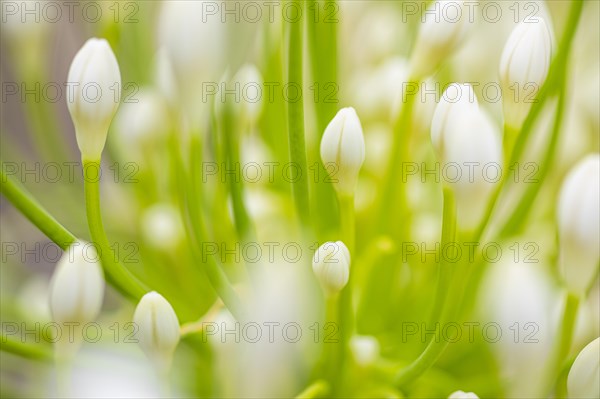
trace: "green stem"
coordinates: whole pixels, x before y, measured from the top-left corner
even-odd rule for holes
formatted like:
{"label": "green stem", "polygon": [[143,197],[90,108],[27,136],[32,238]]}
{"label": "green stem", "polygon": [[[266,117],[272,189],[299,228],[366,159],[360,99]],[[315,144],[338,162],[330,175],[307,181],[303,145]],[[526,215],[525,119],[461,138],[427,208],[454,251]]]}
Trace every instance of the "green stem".
{"label": "green stem", "polygon": [[192,151],[192,177],[188,177],[184,167],[176,137],[172,136],[170,142],[174,174],[176,182],[180,212],[183,220],[186,233],[191,239],[191,250],[198,263],[201,263],[209,281],[214,290],[237,321],[244,321],[243,308],[241,302],[229,280],[216,258],[212,254],[208,255],[204,254],[203,244],[208,235],[203,221],[199,190],[198,177],[194,172],[199,164],[194,162],[199,154]]}
{"label": "green stem", "polygon": [[33,360],[41,360],[45,361],[53,359],[52,351],[45,345],[28,343],[9,337],[2,333],[0,336],[1,343],[0,348],[2,351]]}
{"label": "green stem", "polygon": [[543,159],[541,163],[536,181],[529,183],[524,193],[521,197],[516,208],[500,230],[499,237],[505,237],[518,230],[527,218],[527,215],[537,196],[542,186],[543,182],[549,173],[555,155],[563,119],[565,107],[565,102],[564,79],[559,97],[555,118],[550,140]]}
{"label": "green stem", "polygon": [[88,223],[91,236],[94,243],[98,248],[103,267],[107,275],[107,280],[111,282],[118,290],[126,296],[138,301],[148,290],[134,275],[119,262],[115,255],[107,238],[103,225],[100,207],[100,183],[101,166],[99,160],[90,161],[82,158],[84,181],[85,199]]}
{"label": "green stem", "polygon": [[[442,233],[441,240],[442,244],[441,249],[441,256],[444,257],[444,246],[453,241],[456,234],[456,206],[454,192],[449,188],[444,186],[443,193],[444,200],[443,203],[443,212]],[[439,322],[447,296],[452,274],[452,268],[442,260],[438,266],[438,282],[436,290],[435,299],[431,316],[431,321],[435,323]]]}
{"label": "green stem", "polygon": [[326,397],[329,392],[329,387],[326,381],[318,380],[313,383],[306,388],[302,392],[295,396],[295,398],[300,399],[306,399],[319,398]]}
{"label": "green stem", "polygon": [[552,390],[554,389],[558,378],[562,372],[564,364],[568,357],[572,342],[574,330],[575,329],[578,310],[580,301],[576,295],[567,292],[561,321],[559,325],[558,338],[553,360],[550,364],[551,367],[548,375],[550,388]]}
{"label": "green stem", "polygon": [[[454,196],[450,188],[444,188],[444,201],[443,222],[440,252],[440,282],[438,289],[447,293],[438,292],[434,309],[433,315],[440,323],[452,320],[456,315],[461,299],[460,291],[455,284],[456,295],[449,296],[447,292],[452,285],[450,281],[452,273],[451,267],[454,265],[448,263],[447,259],[444,255],[444,248],[449,244],[455,242],[456,230],[456,209]],[[440,357],[448,345],[448,341],[443,339],[437,339],[434,335],[425,349],[418,358],[405,368],[399,372],[396,378],[396,385],[401,388],[409,384],[426,372]],[[461,283],[460,286],[464,286],[464,278]]]}
{"label": "green stem", "polygon": [[[304,131],[304,113],[302,96],[300,94],[293,103],[289,98],[288,101],[288,125],[290,160],[294,168],[292,169],[299,173],[298,177],[293,179],[292,188],[296,210],[301,220],[308,225],[310,220],[309,203],[307,157],[306,153]],[[300,90],[303,88],[303,24],[304,18],[300,18],[299,21],[289,23],[288,62],[288,83]],[[304,10],[304,1],[292,0],[296,7],[294,8]]]}
{"label": "green stem", "polygon": [[31,194],[26,191],[19,183],[5,173],[5,165],[2,163],[0,174],[1,181],[0,190],[2,193],[13,205],[17,209],[41,231],[61,248],[65,250],[78,239],[63,226],[38,203]]}
{"label": "green stem", "polygon": [[350,254],[351,260],[349,277],[349,281],[339,294],[337,306],[337,318],[340,335],[340,341],[335,345],[334,365],[334,375],[332,379],[332,386],[334,394],[339,394],[340,387],[345,385],[343,383],[347,356],[349,351],[349,342],[354,329],[354,321],[352,305],[353,260],[356,255],[355,248],[355,226],[354,203],[354,196],[339,196],[340,210],[340,216],[341,226],[340,235]]}
{"label": "green stem", "polygon": [[[390,157],[390,162],[383,183],[384,188],[380,197],[379,214],[377,220],[378,233],[398,233],[392,230],[396,227],[401,226],[403,233],[410,227],[409,212],[406,212],[407,203],[406,192],[406,183],[402,177],[402,163],[409,161],[409,148],[412,129],[412,115],[415,102],[419,92],[420,85],[420,81],[415,82],[407,81],[416,85],[416,93],[406,93],[406,98],[402,103],[402,107],[398,116],[393,125],[393,134],[392,153]],[[402,223],[397,222],[402,219]]]}

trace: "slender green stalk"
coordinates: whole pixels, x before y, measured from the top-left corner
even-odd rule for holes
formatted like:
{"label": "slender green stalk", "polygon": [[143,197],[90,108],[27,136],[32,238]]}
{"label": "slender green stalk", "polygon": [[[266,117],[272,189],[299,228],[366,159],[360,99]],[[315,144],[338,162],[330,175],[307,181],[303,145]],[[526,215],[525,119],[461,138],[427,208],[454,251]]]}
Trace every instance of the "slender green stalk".
{"label": "slender green stalk", "polygon": [[[458,294],[449,296],[447,292],[452,285],[450,280],[452,275],[450,268],[454,265],[449,264],[448,260],[444,255],[444,248],[449,244],[455,242],[456,230],[456,209],[454,196],[450,188],[444,188],[444,202],[442,236],[440,250],[440,278],[438,286],[438,291],[434,307],[433,316],[440,323],[453,320],[456,315],[461,299],[460,290],[454,291]],[[409,384],[426,372],[437,360],[441,356],[448,344],[447,340],[439,340],[434,336],[419,357],[408,366],[400,371],[396,378],[396,385],[401,388]],[[455,284],[453,288],[464,285],[465,279],[461,279],[461,284]]]}
{"label": "slender green stalk", "polygon": [[[179,144],[173,135],[170,145],[174,174],[178,193],[177,197],[186,233],[191,239],[191,253],[198,263],[202,263],[204,270],[212,287],[236,320],[240,321],[244,320],[242,304],[227,276],[215,257],[204,253],[203,242],[208,236],[203,220],[200,200],[198,196],[196,176],[193,171],[197,165],[192,165],[192,178],[188,177],[184,167],[179,148]],[[197,158],[191,158],[193,164]],[[186,187],[191,189],[186,191]]]}
{"label": "slender green stalk", "polygon": [[[337,80],[338,59],[337,48],[337,21],[326,21],[322,14],[322,10],[338,9],[337,0],[307,0],[306,7],[308,52],[310,60],[312,79],[312,86],[308,87],[312,90],[318,142],[319,143],[328,124],[335,115],[339,104],[337,100],[338,89]],[[327,171],[320,161],[319,146],[313,146],[309,149],[309,164],[317,168],[311,189],[314,189],[314,195],[311,199],[311,209],[317,237],[326,237],[337,229],[339,222],[336,210],[336,195],[333,186],[325,179]]]}
{"label": "slender green stalk", "polygon": [[[449,188],[444,186],[443,193],[443,213],[442,234],[441,239],[442,245],[441,250],[443,258],[444,249],[444,245],[452,242],[456,234],[456,206],[454,192]],[[446,262],[441,261],[438,266],[438,279],[435,297],[432,313],[430,318],[433,323],[439,322],[442,311],[445,304],[452,275],[452,268]]]}
{"label": "slender green stalk", "polygon": [[135,300],[139,300],[148,290],[131,272],[122,265],[116,257],[107,238],[103,225],[100,207],[100,174],[101,169],[100,160],[92,161],[84,159],[82,161],[83,166],[85,198],[88,223],[91,236],[94,243],[98,248],[102,264],[107,275],[107,280],[111,282],[121,293]]}
{"label": "slender green stalk", "polygon": [[554,390],[556,385],[557,380],[561,373],[564,365],[567,360],[571,346],[580,302],[578,297],[571,293],[567,293],[563,310],[562,317],[559,324],[558,338],[553,359],[551,362],[548,376],[549,386],[549,390]]}
{"label": "slender green stalk", "polygon": [[525,191],[511,215],[500,230],[499,237],[505,237],[519,229],[523,224],[529,211],[535,200],[542,186],[543,182],[549,173],[555,155],[564,115],[565,105],[565,101],[564,78],[563,78],[556,111],[555,118],[550,140],[543,159],[539,167],[539,171],[536,177],[536,181],[529,183]]}
{"label": "slender green stalk", "polygon": [[334,393],[339,392],[339,387],[343,382],[346,360],[349,350],[349,342],[354,329],[354,313],[352,307],[352,296],[353,270],[352,259],[356,256],[355,247],[355,226],[354,203],[354,196],[339,196],[340,208],[340,217],[341,227],[340,236],[350,252],[351,262],[349,277],[349,281],[339,294],[338,305],[338,319],[340,335],[340,342],[336,347],[337,351],[335,369],[336,367],[336,374],[333,389]]}
{"label": "slender green stalk", "polygon": [[2,163],[0,174],[1,181],[0,188],[2,193],[13,205],[17,209],[41,231],[61,248],[65,250],[78,239],[63,226],[39,204],[35,198],[10,176],[6,175],[5,170],[5,165]]}
{"label": "slender green stalk", "polygon": [[329,387],[326,381],[318,380],[311,384],[294,398],[300,399],[304,399],[321,398],[326,397],[329,393]]}
{"label": "slender green stalk", "polygon": [[[304,18],[299,18],[299,21],[289,23],[288,60],[288,82],[291,87],[296,87],[300,92],[296,98],[287,98],[288,106],[288,125],[290,160],[294,167],[293,170],[300,175],[294,176],[292,182],[292,190],[297,214],[304,223],[310,224],[309,200],[307,158],[305,145],[304,128],[304,110],[301,92],[303,88],[303,24]],[[291,3],[295,3],[295,8],[304,10],[304,1],[292,0]]]}
{"label": "slender green stalk", "polygon": [[[390,163],[386,172],[383,189],[380,199],[379,212],[377,219],[378,233],[403,233],[410,225],[410,212],[406,211],[407,204],[406,191],[406,183],[402,178],[402,164],[408,161],[410,140],[413,126],[412,123],[412,115],[415,102],[419,92],[420,85],[420,81],[416,81],[416,93],[407,93],[398,116],[393,125],[393,135],[392,152],[390,158]],[[399,226],[401,227],[402,231],[392,231]],[[402,219],[402,223],[397,222]]]}
{"label": "slender green stalk", "polygon": [[29,343],[9,337],[2,333],[0,337],[1,342],[0,346],[0,350],[9,353],[29,359],[47,361],[53,358],[52,352],[49,347],[45,346],[45,345]]}

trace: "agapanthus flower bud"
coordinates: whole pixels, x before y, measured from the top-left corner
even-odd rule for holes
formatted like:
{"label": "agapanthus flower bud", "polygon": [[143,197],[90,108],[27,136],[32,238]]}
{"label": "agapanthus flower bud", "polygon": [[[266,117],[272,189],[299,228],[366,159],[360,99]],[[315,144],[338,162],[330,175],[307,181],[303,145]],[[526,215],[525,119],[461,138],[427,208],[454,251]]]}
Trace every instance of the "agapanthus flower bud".
{"label": "agapanthus flower bud", "polygon": [[562,277],[568,289],[574,294],[585,294],[596,274],[600,257],[600,209],[598,205],[600,201],[600,154],[594,154],[586,157],[573,167],[565,179],[561,189],[558,205],[558,226],[560,245],[560,260]]}
{"label": "agapanthus flower bud", "polygon": [[143,296],[135,310],[133,321],[138,329],[139,344],[148,357],[153,361],[158,369],[162,371],[168,370],[170,366],[173,354],[178,344],[180,337],[180,328],[178,318],[169,302],[161,295],[156,292],[150,292]]}
{"label": "agapanthus flower bud", "polygon": [[95,320],[99,313],[103,302],[105,284],[99,256],[93,245],[82,242],[76,242],[68,248],[61,258],[55,270],[50,283],[50,308],[53,320],[58,323],[77,323],[84,324]]}
{"label": "agapanthus flower bud", "polygon": [[121,88],[121,78],[118,62],[107,41],[103,39],[90,38],[74,57],[68,75],[68,86],[67,105],[75,127],[77,142],[83,158],[93,161],[99,160],[106,141],[108,129],[119,105]]}
{"label": "agapanthus flower bud", "polygon": [[521,126],[528,113],[533,100],[533,96],[539,91],[547,76],[550,64],[552,51],[552,33],[544,18],[536,16],[535,20],[521,22],[512,32],[503,50],[500,63],[500,79],[502,87],[505,123],[514,130],[518,130]]}
{"label": "agapanthus flower bud", "polygon": [[600,397],[600,338],[596,338],[582,349],[576,358],[569,372],[567,382],[568,398],[596,398]]}
{"label": "agapanthus flower bud", "polygon": [[320,150],[321,158],[323,163],[326,167],[331,164],[335,165],[335,174],[331,176],[334,181],[334,187],[340,195],[349,196],[354,195],[360,169],[365,159],[365,145],[362,127],[358,116],[352,107],[340,109],[326,128],[321,141]]}
{"label": "agapanthus flower bud", "polygon": [[465,392],[460,390],[452,393],[448,398],[449,399],[479,399],[479,398],[475,393],[471,392]]}
{"label": "agapanthus flower bud", "polygon": [[420,27],[411,59],[410,74],[411,78],[419,79],[428,76],[436,70],[444,59],[452,53],[464,39],[470,23],[468,10],[465,8],[462,0],[437,0],[430,5],[424,15],[424,20]]}
{"label": "agapanthus flower bud", "polygon": [[350,254],[345,244],[340,241],[335,242],[327,242],[320,246],[314,254],[312,264],[313,270],[324,289],[330,294],[334,294],[342,290],[349,280],[350,266]]}
{"label": "agapanthus flower bud", "polygon": [[499,131],[487,115],[479,106],[471,86],[467,84],[452,84],[445,91],[435,111],[431,128],[431,140],[442,165],[440,169],[445,171],[441,175],[444,183],[454,190],[457,201],[458,222],[461,228],[469,230],[475,227],[485,209],[487,198],[492,192],[502,173],[502,148]]}

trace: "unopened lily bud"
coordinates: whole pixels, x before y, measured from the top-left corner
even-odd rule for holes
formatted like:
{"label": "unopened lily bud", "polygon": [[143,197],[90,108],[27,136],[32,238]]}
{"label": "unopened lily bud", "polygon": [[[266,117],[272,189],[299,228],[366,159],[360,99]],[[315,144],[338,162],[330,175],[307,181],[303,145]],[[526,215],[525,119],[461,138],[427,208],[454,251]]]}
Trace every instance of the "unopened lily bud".
{"label": "unopened lily bud", "polygon": [[138,330],[139,343],[142,349],[146,354],[155,364],[159,370],[163,372],[169,370],[173,354],[178,344],[180,337],[180,328],[178,319],[170,303],[161,295],[156,292],[150,292],[143,296],[136,309],[134,315],[133,320]]}
{"label": "unopened lily bud", "polygon": [[585,346],[576,358],[569,372],[567,382],[568,398],[596,398],[600,397],[600,338],[597,338]]}
{"label": "unopened lily bud", "polygon": [[337,172],[332,177],[334,181],[334,186],[338,193],[343,196],[353,196],[358,179],[358,175],[365,158],[365,145],[362,127],[358,116],[352,107],[340,109],[326,128],[321,141],[320,150],[321,158],[323,163],[326,167],[331,164],[335,165],[334,171]]}
{"label": "unopened lily bud", "polygon": [[252,125],[256,124],[261,112],[262,106],[261,96],[263,84],[263,80],[260,71],[252,64],[245,64],[237,72],[233,79],[234,83],[240,86],[235,90],[239,90],[241,94],[240,109],[243,118],[247,119],[250,124]]}
{"label": "unopened lily bud", "polygon": [[448,398],[449,399],[479,399],[479,398],[475,393],[471,392],[465,392],[460,390],[452,393]]}
{"label": "unopened lily bud", "polygon": [[569,291],[575,294],[584,295],[591,283],[598,270],[598,263],[600,259],[600,209],[598,205],[600,201],[600,154],[586,156],[569,172],[562,186],[558,206],[558,226],[560,245],[560,260],[562,277]]}
{"label": "unopened lily bud", "polygon": [[470,23],[468,11],[465,7],[462,0],[437,0],[430,5],[424,15],[424,20],[420,27],[411,59],[410,77],[417,79],[426,77],[433,73],[439,66],[461,43],[466,35]]}
{"label": "unopened lily bud", "polygon": [[538,93],[547,76],[550,64],[552,51],[552,32],[543,17],[536,17],[534,21],[522,21],[512,32],[503,50],[500,63],[500,80],[502,87],[503,96],[504,116],[506,125],[513,130],[518,130],[523,123],[533,101],[532,95]]}
{"label": "unopened lily bud", "polygon": [[444,175],[444,183],[453,189],[456,197],[459,224],[462,229],[469,230],[476,226],[484,211],[488,196],[493,192],[494,186],[499,180],[501,175],[502,155],[502,149],[499,131],[484,111],[479,106],[471,86],[467,84],[452,84],[447,88],[435,110],[431,128],[431,137],[432,143],[444,170],[449,170]]}
{"label": "unopened lily bud", "polygon": [[68,248],[61,258],[55,270],[50,283],[50,308],[53,320],[58,323],[78,323],[83,324],[94,321],[99,314],[103,301],[105,284],[99,256],[93,245],[82,242],[76,242]]}
{"label": "unopened lily bud", "polygon": [[342,290],[349,280],[350,266],[350,254],[345,244],[340,241],[335,242],[326,242],[318,248],[313,257],[313,270],[324,289],[330,294],[334,294]]}
{"label": "unopened lily bud", "polygon": [[99,160],[106,141],[108,129],[119,105],[120,100],[121,82],[120,70],[115,56],[106,40],[94,38],[88,40],[75,56],[72,62],[68,75],[68,89],[67,104],[75,127],[77,142],[83,158],[88,160],[95,161]]}

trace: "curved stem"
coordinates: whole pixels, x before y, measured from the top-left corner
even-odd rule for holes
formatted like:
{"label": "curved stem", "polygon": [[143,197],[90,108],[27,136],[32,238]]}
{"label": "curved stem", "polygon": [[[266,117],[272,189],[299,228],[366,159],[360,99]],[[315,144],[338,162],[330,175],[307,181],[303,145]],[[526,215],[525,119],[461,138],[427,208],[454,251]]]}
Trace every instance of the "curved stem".
{"label": "curved stem", "polygon": [[104,230],[100,208],[100,189],[99,185],[101,172],[100,160],[93,161],[82,159],[83,169],[85,198],[88,223],[91,236],[94,243],[98,248],[99,254],[108,280],[124,295],[136,300],[139,300],[148,290],[134,275],[119,262],[111,247]]}
{"label": "curved stem", "polygon": [[2,163],[0,174],[0,191],[12,204],[17,209],[41,231],[62,249],[65,250],[77,240],[75,236],[63,226],[39,204],[35,198],[29,193],[16,181],[5,173],[5,165]]}
{"label": "curved stem", "polygon": [[327,383],[322,380],[318,380],[313,383],[306,388],[302,392],[295,396],[295,398],[300,399],[306,399],[319,398],[326,397],[329,392],[329,387]]}
{"label": "curved stem", "polygon": [[15,339],[8,336],[1,332],[0,337],[0,348],[1,351],[34,360],[48,361],[53,358],[52,352],[48,346],[41,344],[36,344],[25,342],[21,339]]}
{"label": "curved stem", "polygon": [[[295,167],[299,174],[293,181],[292,188],[295,206],[300,220],[309,225],[310,216],[309,207],[308,174],[304,132],[304,113],[302,96],[294,101],[288,100],[288,126],[290,161]],[[288,61],[288,81],[291,85],[301,89],[303,86],[303,24],[304,18],[300,18],[299,21],[291,22],[289,24]],[[292,0],[297,9],[304,10],[304,1]]]}
{"label": "curved stem", "polygon": [[[454,199],[454,195],[450,188],[444,188],[444,205],[442,233],[440,251],[440,277],[437,296],[434,309],[433,316],[438,322],[451,321],[455,316],[461,299],[461,295],[454,295],[447,300],[452,272],[451,267],[443,253],[445,247],[449,244],[454,242],[456,233],[456,207]],[[448,340],[439,340],[434,336],[419,357],[408,366],[400,371],[396,378],[396,386],[401,387],[406,386],[416,379],[429,369],[437,360],[448,345]],[[456,293],[460,293],[459,289]]]}
{"label": "curved stem", "polygon": [[557,344],[553,360],[550,364],[550,368],[548,377],[550,389],[554,389],[557,380],[561,373],[564,364],[567,359],[572,342],[579,306],[579,298],[571,293],[567,293],[563,310],[562,317],[560,321],[559,327]]}

